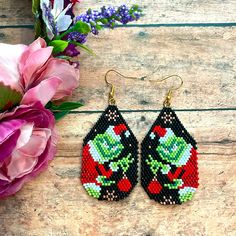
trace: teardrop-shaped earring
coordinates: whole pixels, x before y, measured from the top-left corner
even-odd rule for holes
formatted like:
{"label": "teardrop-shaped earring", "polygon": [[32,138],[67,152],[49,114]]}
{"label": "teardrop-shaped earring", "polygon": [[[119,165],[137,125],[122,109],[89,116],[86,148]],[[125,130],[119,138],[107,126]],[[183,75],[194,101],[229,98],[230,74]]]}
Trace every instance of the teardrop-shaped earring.
{"label": "teardrop-shaped earring", "polygon": [[179,120],[177,116],[170,106],[173,91],[178,89],[183,85],[183,80],[178,75],[171,75],[158,82],[160,82],[174,76],[179,78],[181,82],[180,86],[169,90],[163,105],[163,108],[157,119],[152,126],[146,137],[144,139],[141,145],[142,158],[141,159],[141,184],[151,199],[153,199],[164,205],[173,204],[181,204],[186,201],[191,200],[193,195],[198,187],[197,145],[195,141],[187,131]]}
{"label": "teardrop-shaped earring", "polygon": [[105,78],[106,84],[110,86],[111,90],[109,94],[109,105],[94,126],[84,139],[83,148],[82,159],[81,182],[89,195],[99,200],[118,201],[128,196],[136,184],[137,183],[138,167],[138,143],[135,137],[117,108],[114,96],[114,87],[107,79],[108,73],[113,72],[121,76],[127,78],[114,70],[110,70],[106,73]]}

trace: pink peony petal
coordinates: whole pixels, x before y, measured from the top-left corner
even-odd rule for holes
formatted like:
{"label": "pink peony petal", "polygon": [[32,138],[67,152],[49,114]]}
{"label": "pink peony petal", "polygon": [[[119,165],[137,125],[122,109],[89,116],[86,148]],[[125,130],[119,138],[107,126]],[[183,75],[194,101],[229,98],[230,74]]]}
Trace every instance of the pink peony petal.
{"label": "pink peony petal", "polygon": [[33,130],[34,125],[33,123],[29,123],[27,124],[22,127],[21,127],[20,131],[20,135],[17,141],[16,147],[15,148],[16,150],[22,147],[28,143],[31,137]]}
{"label": "pink peony petal", "polygon": [[26,175],[25,174],[22,178],[16,179],[19,181],[14,181],[8,184],[9,185],[0,186],[0,199],[3,198],[4,198],[13,194],[20,190],[24,184],[34,178],[42,172],[48,167],[48,163],[51,159],[52,160],[56,153],[56,147],[54,141],[51,141],[49,145],[47,147],[45,151],[41,156],[41,157],[39,158],[43,160],[39,163],[38,162],[36,166],[34,169],[30,174]]}
{"label": "pink peony petal", "polygon": [[46,41],[42,38],[39,37],[39,38],[34,41],[34,42],[29,45],[29,50],[32,52],[36,51],[41,48],[46,48],[47,46],[47,45]]}
{"label": "pink peony petal", "polygon": [[24,104],[17,107],[12,111],[10,112],[0,113],[0,120],[2,119],[6,120],[7,119],[12,119],[12,117],[24,120],[25,123],[34,123],[34,126],[43,128],[47,128],[54,129],[55,123],[55,119],[51,111],[47,109],[45,109],[41,102],[39,101],[38,101],[33,104],[25,105]]}
{"label": "pink peony petal", "polygon": [[38,81],[41,81],[47,79],[51,77],[59,77],[62,81],[61,85],[58,88],[55,95],[54,95],[53,99],[56,100],[63,98],[63,97],[71,95],[73,90],[77,87],[78,87],[79,75],[79,70],[74,68],[74,67],[64,60],[54,59],[50,59],[47,64],[45,69],[42,73],[40,77],[39,76]]}
{"label": "pink peony petal", "polygon": [[1,122],[0,125],[0,161],[2,161],[9,156],[14,149],[16,145],[18,139],[20,135],[20,129],[26,122],[22,120],[10,120],[12,121]]}
{"label": "pink peony petal", "polygon": [[19,62],[19,70],[22,71],[26,62],[30,55],[31,54],[36,51],[42,48],[46,48],[47,46],[46,41],[44,39],[40,38],[39,38],[33,42],[33,43],[29,45],[22,55]]}
{"label": "pink peony petal", "polygon": [[[37,103],[26,105],[20,105],[13,110],[8,112],[0,113],[0,125],[4,122],[10,122],[13,120],[24,120],[22,127],[19,127],[14,134],[9,136],[5,135],[2,135],[2,139],[6,140],[0,145],[0,148],[7,147],[5,150],[9,150],[9,144],[11,152],[4,160],[0,162],[0,199],[11,195],[19,191],[23,184],[32,179],[47,168],[49,161],[54,158],[56,151],[56,143],[57,141],[54,129],[55,121],[53,114],[48,110],[44,108],[40,101],[35,102]],[[34,130],[30,135],[30,126],[34,123]],[[17,138],[12,136],[17,135]],[[29,134],[31,139],[28,139]],[[0,154],[2,154],[1,150]]]}
{"label": "pink peony petal", "polygon": [[6,85],[8,85],[20,92],[22,92],[22,88],[19,82],[20,78],[20,75],[18,69],[18,65],[20,58],[24,52],[27,48],[27,46],[25,45],[14,45],[4,44],[0,43],[0,82],[2,82]]}
{"label": "pink peony petal", "polygon": [[29,141],[26,145],[19,149],[20,152],[25,155],[30,156],[39,156],[42,154],[46,147],[48,141],[51,136],[51,132],[52,133],[50,129],[42,128],[35,128]]}
{"label": "pink peony petal", "polygon": [[48,142],[48,140],[51,135],[51,130],[47,129],[38,129],[34,130],[32,135],[28,143],[23,147],[13,152],[10,163],[8,164],[7,169],[7,173],[10,179],[13,180],[16,178],[19,178],[31,172],[36,165],[38,161],[38,158],[44,151]]}
{"label": "pink peony petal", "polygon": [[[38,158],[38,162],[34,169],[35,173],[36,172],[41,169],[42,169],[45,164],[45,162],[48,162],[54,159],[57,149],[56,147],[57,141],[54,130],[52,130],[51,137],[49,139],[48,144],[42,155]],[[45,156],[47,156],[47,158],[45,161]]]}
{"label": "pink peony petal", "polygon": [[20,119],[13,119],[9,121],[4,121],[0,123],[0,145],[8,139],[15,131],[21,129],[19,128],[23,127],[26,122]]}
{"label": "pink peony petal", "polygon": [[27,156],[18,151],[17,151],[12,154],[11,162],[7,167],[7,174],[10,180],[12,181],[17,178],[19,178],[31,172],[36,165],[38,160],[38,157]]}
{"label": "pink peony petal", "polygon": [[3,161],[10,156],[16,145],[18,139],[20,135],[20,130],[16,130],[13,134],[0,145],[0,161]]}
{"label": "pink peony petal", "polygon": [[[47,61],[51,55],[53,47],[48,47],[46,48],[42,48],[35,51],[29,54],[28,58],[27,59],[26,57],[24,62],[21,61],[21,70],[20,72],[22,76],[22,81],[21,81],[25,88],[26,89],[30,87],[33,84],[34,80],[34,76],[33,76]],[[22,65],[23,63],[23,67]]]}
{"label": "pink peony petal", "polygon": [[0,172],[0,180],[1,180],[5,181],[10,182],[10,179],[6,176],[4,175],[6,174],[2,173],[1,169]]}
{"label": "pink peony petal", "polygon": [[46,105],[52,98],[55,95],[56,91],[61,83],[62,83],[61,79],[60,79],[56,77],[54,77],[44,80],[39,84],[26,92],[22,99],[21,104],[31,104],[36,102],[39,101],[44,105]]}

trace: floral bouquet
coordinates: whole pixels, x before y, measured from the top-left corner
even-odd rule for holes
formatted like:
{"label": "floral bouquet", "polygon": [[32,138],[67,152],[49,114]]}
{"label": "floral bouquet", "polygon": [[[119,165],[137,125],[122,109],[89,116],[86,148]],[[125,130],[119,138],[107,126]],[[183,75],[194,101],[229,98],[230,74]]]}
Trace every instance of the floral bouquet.
{"label": "floral bouquet", "polygon": [[20,190],[24,183],[35,177],[41,172],[47,168],[49,161],[53,159],[56,153],[57,135],[55,129],[55,121],[68,114],[70,110],[80,108],[82,104],[75,102],[71,102],[65,101],[65,97],[70,96],[74,90],[78,87],[79,75],[79,67],[78,58],[81,48],[92,54],[92,50],[85,46],[86,41],[89,34],[97,35],[102,28],[114,28],[117,23],[127,24],[129,22],[140,19],[141,14],[141,10],[136,4],[130,8],[124,5],[117,8],[111,7],[102,7],[99,11],[90,9],[84,14],[76,16],[75,5],[80,2],[77,0],[32,0],[34,18],[36,18],[35,27],[36,40],[30,45],[16,45],[0,44],[0,198],[4,198],[13,194]]}

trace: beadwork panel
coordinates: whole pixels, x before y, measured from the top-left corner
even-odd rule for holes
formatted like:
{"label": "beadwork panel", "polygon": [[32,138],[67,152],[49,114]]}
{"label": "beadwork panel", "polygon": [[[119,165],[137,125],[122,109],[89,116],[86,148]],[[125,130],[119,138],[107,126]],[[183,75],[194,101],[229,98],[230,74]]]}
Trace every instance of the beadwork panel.
{"label": "beadwork panel", "polygon": [[175,204],[181,204],[186,201],[191,200],[198,187],[198,177],[197,154],[197,148],[195,140],[190,135],[181,123],[175,113],[171,108],[163,108],[163,109],[142,143],[142,156],[141,179],[142,185],[145,190],[151,199],[153,199],[164,205]]}
{"label": "beadwork panel", "polygon": [[116,106],[110,104],[107,108],[84,140],[82,159],[81,181],[85,189],[89,195],[100,200],[117,201],[127,197],[137,182],[138,169],[137,165],[138,159],[138,142],[126,123]]}
{"label": "beadwork panel", "polygon": [[[214,1],[216,0],[202,1],[138,0],[144,7],[145,15],[139,23],[126,28],[118,28],[113,31],[105,31],[98,37],[91,38],[88,45],[96,53],[96,57],[81,53],[81,70],[80,87],[73,97],[73,101],[82,101],[87,105],[74,114],[70,114],[58,123],[58,133],[62,134],[59,140],[57,156],[48,169],[36,180],[29,183],[15,196],[0,202],[0,220],[1,235],[32,236],[92,236],[132,235],[141,236],[147,235],[154,236],[193,235],[212,236],[236,236],[236,206],[236,148],[235,144],[236,130],[235,94],[236,83],[235,76],[236,72],[235,61],[236,56],[235,45],[236,34],[235,21],[235,0]],[[184,80],[184,87],[174,95],[173,105],[179,118],[187,130],[198,141],[199,186],[192,200],[178,206],[172,205],[164,206],[150,199],[139,182],[129,196],[118,202],[98,201],[87,194],[80,181],[83,139],[97,121],[104,109],[107,99],[107,92],[103,78],[106,71],[112,68],[117,69],[126,75],[139,76],[150,73],[158,67],[157,78],[178,73]],[[118,104],[123,116],[140,143],[141,142],[160,112],[167,87],[172,86],[171,82],[157,86],[147,81],[125,81],[125,90],[120,82],[114,78],[113,82],[117,85],[116,93]],[[34,38],[31,9],[32,0],[0,0],[0,43],[30,43]],[[81,3],[83,11],[89,7],[95,8],[108,3],[108,1],[95,0],[86,0]],[[111,0],[112,5],[119,5],[129,1]],[[159,23],[167,24],[160,27]]]}

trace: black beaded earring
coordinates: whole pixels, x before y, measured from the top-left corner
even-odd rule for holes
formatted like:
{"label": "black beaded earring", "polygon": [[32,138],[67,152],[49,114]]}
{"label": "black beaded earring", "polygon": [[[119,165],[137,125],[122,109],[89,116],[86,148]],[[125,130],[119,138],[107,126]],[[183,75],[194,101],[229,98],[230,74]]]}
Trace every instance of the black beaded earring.
{"label": "black beaded earring", "polygon": [[81,181],[83,186],[89,195],[99,200],[118,201],[128,196],[136,184],[137,183],[138,167],[138,143],[134,135],[130,129],[116,106],[116,102],[114,96],[114,87],[107,79],[108,73],[113,72],[123,77],[125,77],[115,70],[109,70],[105,76],[105,83],[111,87],[109,95],[109,104],[108,106],[94,126],[84,139],[83,147],[82,160]]}
{"label": "black beaded earring", "polygon": [[164,205],[175,204],[181,204],[186,201],[191,200],[193,195],[198,187],[197,145],[195,141],[187,131],[179,120],[177,116],[170,106],[171,99],[173,91],[178,89],[183,85],[183,80],[178,75],[171,75],[158,82],[163,81],[173,76],[178,77],[181,81],[180,87],[170,89],[163,104],[164,106],[156,121],[155,121],[147,135],[144,139],[141,145],[142,158],[141,159],[141,183],[150,198]]}

